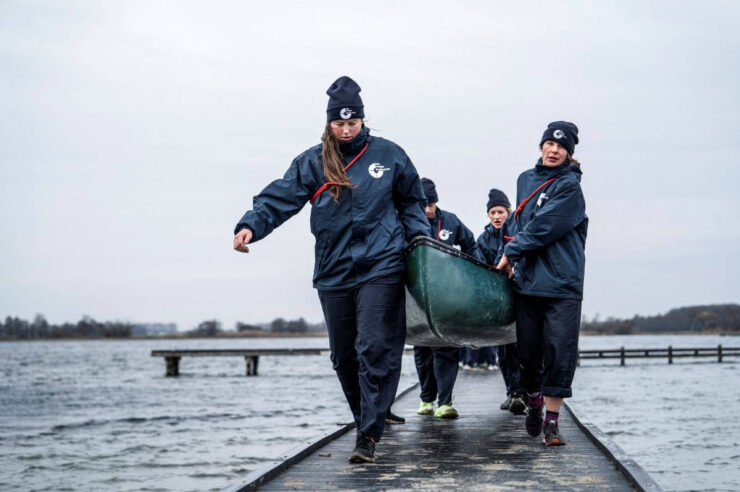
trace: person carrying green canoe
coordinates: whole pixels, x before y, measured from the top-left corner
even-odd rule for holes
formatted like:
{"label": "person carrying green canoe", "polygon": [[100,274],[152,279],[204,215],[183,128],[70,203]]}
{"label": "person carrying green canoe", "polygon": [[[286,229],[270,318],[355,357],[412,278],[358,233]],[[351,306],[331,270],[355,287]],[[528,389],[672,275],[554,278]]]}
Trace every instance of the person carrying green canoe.
{"label": "person carrying green canoe", "polygon": [[[520,384],[527,393],[527,413],[525,424],[527,432],[534,437],[544,433],[543,443],[548,446],[563,445],[566,441],[559,432],[558,419],[563,399],[572,396],[571,386],[577,362],[585,263],[585,244],[588,226],[585,201],[580,184],[582,173],[579,163],[572,157],[578,141],[578,128],[571,122],[557,121],[548,125],[540,141],[541,156],[534,167],[522,173],[517,182],[517,208],[506,220],[503,233],[506,242],[499,251],[500,257],[497,267],[509,273],[514,280],[517,344],[522,370]],[[543,406],[546,411],[543,422]]]}
{"label": "person carrying green canoe", "polygon": [[239,252],[248,253],[248,245],[264,238],[281,224],[300,211],[306,203],[311,203],[310,228],[316,239],[313,283],[318,292],[328,330],[332,362],[357,426],[356,443],[348,458],[353,463],[375,462],[375,446],[383,434],[386,418],[397,391],[406,333],[405,306],[405,265],[402,252],[414,236],[429,236],[429,225],[424,215],[425,197],[416,169],[403,149],[391,141],[371,135],[364,124],[364,106],[359,94],[361,89],[355,81],[345,76],[336,80],[328,89],[327,121],[320,144],[313,146],[296,157],[282,178],[274,181],[255,197],[252,210],[247,211],[235,226],[233,246]]}

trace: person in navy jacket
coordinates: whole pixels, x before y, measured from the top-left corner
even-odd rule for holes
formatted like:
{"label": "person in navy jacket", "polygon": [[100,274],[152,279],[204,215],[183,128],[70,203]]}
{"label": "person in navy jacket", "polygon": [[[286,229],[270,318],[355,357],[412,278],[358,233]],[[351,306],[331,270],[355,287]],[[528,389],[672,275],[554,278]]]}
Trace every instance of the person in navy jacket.
{"label": "person in navy jacket", "polygon": [[[497,189],[491,189],[488,196],[487,213],[490,222],[486,226],[477,240],[478,246],[487,264],[496,265],[496,259],[503,240],[501,231],[506,219],[511,213],[511,207],[508,197],[501,191]],[[520,368],[516,342],[495,347],[502,376],[505,383],[507,397],[499,408],[503,410],[508,410],[516,414],[524,414],[526,407],[521,395],[520,382]]]}
{"label": "person in navy jacket", "polygon": [[[423,415],[434,415],[439,418],[457,418],[459,414],[452,404],[452,393],[458,372],[459,348],[455,347],[426,347],[414,346],[414,357],[421,388],[421,402],[416,414]],[[425,211],[432,234],[432,238],[451,246],[458,245],[462,252],[482,261],[473,233],[453,213],[441,210],[437,205],[438,196],[434,182],[426,177],[421,179],[427,202]],[[434,410],[434,399],[438,400],[438,409]]]}
{"label": "person in navy jacket", "polygon": [[363,122],[364,111],[359,84],[343,75],[328,88],[327,124],[320,144],[310,148],[296,157],[282,178],[272,182],[254,199],[252,210],[247,211],[235,227],[234,250],[248,252],[248,245],[264,238],[308,203],[312,203],[310,226],[316,241],[313,285],[317,289],[328,329],[332,362],[357,426],[356,446],[350,455],[350,462],[375,462],[375,445],[382,436],[386,416],[397,391],[405,338],[405,295],[403,250],[412,238],[419,235],[429,236],[429,225],[424,215],[425,199],[417,171],[403,149],[391,141],[370,135]]}
{"label": "person in navy jacket", "polygon": [[[526,429],[530,435],[537,436],[543,431],[545,445],[562,445],[566,442],[559,432],[558,417],[563,398],[573,396],[571,387],[577,360],[585,261],[585,246],[588,224],[580,181],[582,173],[579,163],[572,158],[578,139],[578,128],[571,122],[557,121],[549,124],[540,141],[541,156],[534,168],[521,173],[517,183],[517,209],[506,221],[503,232],[506,243],[500,250],[501,258],[497,265],[515,279],[515,307],[517,331],[517,343],[522,370],[520,382],[527,395]],[[546,412],[543,423],[543,402]]]}

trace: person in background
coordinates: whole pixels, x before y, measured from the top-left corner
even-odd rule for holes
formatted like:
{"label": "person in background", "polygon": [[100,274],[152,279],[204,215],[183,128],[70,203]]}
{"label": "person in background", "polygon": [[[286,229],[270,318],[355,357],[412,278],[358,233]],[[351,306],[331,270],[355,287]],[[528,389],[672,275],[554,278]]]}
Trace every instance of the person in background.
{"label": "person in background", "polygon": [[[459,347],[426,347],[414,346],[414,358],[421,389],[421,400],[417,415],[433,415],[438,418],[451,419],[459,417],[458,411],[452,406],[452,394],[458,371]],[[481,257],[472,232],[453,213],[441,210],[437,205],[438,197],[434,181],[423,177],[421,181],[427,202],[425,212],[431,232],[432,238],[451,246],[458,245],[462,252],[481,261]],[[434,411],[435,398],[439,407]]]}
{"label": "person in background", "polygon": [[272,182],[254,198],[253,208],[245,213],[235,227],[233,245],[235,250],[245,253],[249,251],[248,245],[264,238],[281,224],[301,210],[306,203],[312,203],[310,227],[316,239],[313,285],[317,289],[328,329],[332,362],[357,426],[356,444],[348,459],[354,463],[375,462],[375,444],[380,441],[388,413],[397,390],[405,341],[405,266],[402,253],[413,236],[429,236],[429,225],[424,215],[425,197],[416,169],[402,148],[387,139],[371,136],[363,121],[364,111],[359,84],[345,75],[336,80],[328,89],[327,121],[320,144],[310,148],[295,158],[283,177]]}
{"label": "person in background", "polygon": [[[487,213],[490,223],[485,226],[484,230],[478,238],[477,244],[486,262],[491,265],[495,265],[499,249],[504,241],[501,231],[505,221],[511,212],[511,206],[508,197],[501,191],[497,189],[491,189],[488,194]],[[495,347],[497,353],[499,366],[505,383],[506,391],[506,399],[500,406],[500,410],[508,410],[516,414],[524,414],[526,407],[521,394],[519,361],[517,351],[517,343],[512,343]]]}
{"label": "person in background", "polygon": [[483,347],[475,348],[468,346],[460,348],[460,359],[459,366],[465,370],[475,371],[496,370],[497,364],[495,347]]}
{"label": "person in background", "polygon": [[[585,201],[580,184],[582,173],[579,163],[572,157],[578,140],[578,128],[571,122],[557,121],[549,124],[540,141],[541,156],[534,168],[521,173],[517,183],[517,209],[505,222],[503,234],[507,242],[500,250],[501,259],[496,266],[516,279],[514,305],[516,314],[517,344],[522,370],[520,382],[527,395],[526,430],[532,437],[544,433],[543,443],[548,446],[565,445],[565,440],[559,432],[558,419],[563,399],[572,396],[571,386],[577,362],[585,263],[585,246],[588,224]],[[543,405],[546,410],[543,422]]]}

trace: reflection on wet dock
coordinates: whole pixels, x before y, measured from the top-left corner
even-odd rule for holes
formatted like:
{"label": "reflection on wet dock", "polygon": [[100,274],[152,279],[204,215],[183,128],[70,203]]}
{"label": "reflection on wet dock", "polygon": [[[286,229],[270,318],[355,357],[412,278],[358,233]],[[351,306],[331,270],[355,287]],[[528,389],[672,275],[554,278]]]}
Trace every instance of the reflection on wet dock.
{"label": "reflection on wet dock", "polygon": [[563,407],[560,422],[561,432],[568,442],[566,446],[551,448],[543,447],[541,439],[529,437],[524,428],[524,418],[499,409],[499,403],[506,397],[502,379],[498,373],[473,373],[460,371],[453,402],[462,415],[456,420],[442,420],[429,416],[417,416],[418,388],[413,389],[398,399],[393,407],[394,412],[407,418],[405,425],[389,425],[377,448],[378,460],[375,464],[355,465],[348,463],[347,457],[354,444],[355,431],[349,426],[331,435],[294,449],[279,460],[265,465],[226,490],[233,492],[262,488],[266,490],[520,490],[661,490],[651,477],[597,428]]}

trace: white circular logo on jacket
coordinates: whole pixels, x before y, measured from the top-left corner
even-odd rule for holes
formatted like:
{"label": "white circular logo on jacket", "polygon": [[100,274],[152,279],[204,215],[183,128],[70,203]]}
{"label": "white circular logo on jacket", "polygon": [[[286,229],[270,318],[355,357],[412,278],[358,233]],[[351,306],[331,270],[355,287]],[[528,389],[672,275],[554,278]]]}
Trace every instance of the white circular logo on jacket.
{"label": "white circular logo on jacket", "polygon": [[560,139],[567,138],[562,130],[558,129],[557,129],[553,131],[553,137],[557,139]]}
{"label": "white circular logo on jacket", "polygon": [[452,231],[444,229],[442,229],[439,234],[440,241],[441,240],[448,240],[450,236],[452,233]]}
{"label": "white circular logo on jacket", "polygon": [[350,108],[346,108],[346,107],[341,109],[339,114],[342,119],[350,119],[352,116],[354,112]]}
{"label": "white circular logo on jacket", "polygon": [[385,167],[379,163],[372,163],[368,169],[369,173],[372,177],[377,179],[383,176],[385,171],[390,171],[390,168]]}

